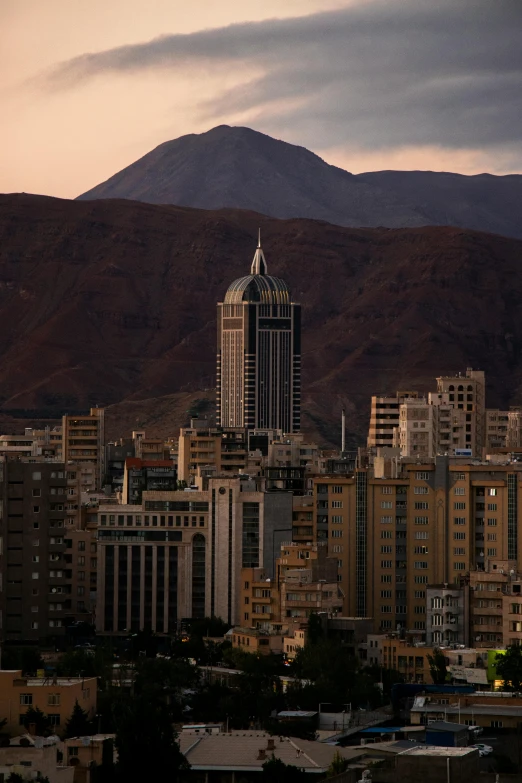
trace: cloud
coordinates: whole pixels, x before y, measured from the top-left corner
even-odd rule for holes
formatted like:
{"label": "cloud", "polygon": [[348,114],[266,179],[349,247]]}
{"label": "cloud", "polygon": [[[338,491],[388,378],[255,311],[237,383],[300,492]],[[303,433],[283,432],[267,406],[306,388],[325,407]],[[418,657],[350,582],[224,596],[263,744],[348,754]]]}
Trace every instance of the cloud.
{"label": "cloud", "polygon": [[521,5],[517,0],[375,0],[340,10],[288,19],[239,24],[185,35],[169,35],[147,42],[84,55],[57,66],[49,80],[55,88],[74,85],[102,74],[130,74],[145,69],[181,69],[208,64],[258,74],[245,85],[221,92],[200,108],[209,120],[251,115],[264,130],[299,139],[303,143],[324,149],[348,143],[370,150],[398,147],[431,146],[458,149],[516,149],[522,140],[522,48],[520,44]]}

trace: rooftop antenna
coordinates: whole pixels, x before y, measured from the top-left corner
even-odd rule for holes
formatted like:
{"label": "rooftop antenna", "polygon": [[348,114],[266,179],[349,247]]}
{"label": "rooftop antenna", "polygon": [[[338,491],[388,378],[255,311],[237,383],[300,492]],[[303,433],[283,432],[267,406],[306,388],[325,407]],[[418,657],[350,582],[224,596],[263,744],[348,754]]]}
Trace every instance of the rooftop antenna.
{"label": "rooftop antenna", "polygon": [[345,422],[346,418],[345,413],[345,409],[343,406],[342,411],[342,421],[341,426],[342,430],[341,435],[341,454],[343,455],[345,451]]}

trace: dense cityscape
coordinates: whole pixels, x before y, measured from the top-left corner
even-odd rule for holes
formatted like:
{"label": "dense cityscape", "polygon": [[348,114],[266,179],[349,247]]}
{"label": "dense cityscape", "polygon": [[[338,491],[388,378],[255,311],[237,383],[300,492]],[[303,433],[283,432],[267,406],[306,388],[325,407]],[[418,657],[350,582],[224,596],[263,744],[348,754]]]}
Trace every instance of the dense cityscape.
{"label": "dense cityscape", "polygon": [[0,698],[3,743],[0,760],[13,779],[26,767],[48,781],[134,779],[147,774],[149,749],[161,777],[191,781],[301,780],[311,774],[338,780],[412,780],[429,768],[434,780],[443,780],[449,768],[461,781],[480,771],[515,773],[522,748],[518,729],[522,721],[522,580],[518,531],[522,502],[522,408],[486,409],[485,372],[471,369],[438,377],[432,393],[405,390],[371,396],[367,443],[355,450],[345,449],[345,410],[339,410],[339,450],[322,449],[301,431],[301,311],[285,281],[269,274],[260,236],[249,274],[232,282],[217,307],[216,419],[195,415],[167,440],[136,430],[108,443],[103,406],[84,414],[64,414],[61,426],[27,427],[23,433],[0,436],[2,532],[0,560],[2,651]]}

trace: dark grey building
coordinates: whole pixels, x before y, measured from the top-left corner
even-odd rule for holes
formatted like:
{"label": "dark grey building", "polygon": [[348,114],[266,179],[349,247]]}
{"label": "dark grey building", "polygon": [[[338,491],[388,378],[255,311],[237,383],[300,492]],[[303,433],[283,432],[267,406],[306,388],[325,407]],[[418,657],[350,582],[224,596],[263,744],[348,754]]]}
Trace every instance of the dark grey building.
{"label": "dark grey building", "polygon": [[229,286],[223,302],[218,304],[217,365],[217,420],[219,426],[282,430],[286,433],[300,431],[301,323],[301,306],[292,301],[290,291],[285,281],[268,275],[264,254],[259,241],[251,267],[251,274],[236,280]]}
{"label": "dark grey building", "polygon": [[1,509],[0,532],[0,616],[2,641],[7,643],[36,642],[43,639],[51,641],[65,634],[65,618],[70,612],[71,572],[65,561],[65,529],[67,481],[65,464],[59,463],[5,461],[0,460],[0,497]]}

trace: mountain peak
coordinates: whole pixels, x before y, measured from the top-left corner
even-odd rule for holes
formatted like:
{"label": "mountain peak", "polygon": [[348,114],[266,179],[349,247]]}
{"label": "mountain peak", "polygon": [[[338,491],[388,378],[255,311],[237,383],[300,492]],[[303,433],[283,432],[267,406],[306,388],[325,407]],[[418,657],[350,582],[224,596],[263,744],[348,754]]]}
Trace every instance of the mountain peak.
{"label": "mountain peak", "polygon": [[432,225],[454,225],[522,237],[517,205],[522,200],[522,176],[502,177],[489,176],[471,177],[448,173],[385,171],[354,175],[325,161],[307,149],[275,138],[248,127],[222,124],[199,134],[190,134],[165,142],[104,182],[79,196],[78,200],[117,198],[206,209],[235,208],[250,210],[278,218],[312,218],[348,227],[381,226],[393,228]]}

